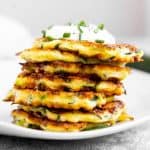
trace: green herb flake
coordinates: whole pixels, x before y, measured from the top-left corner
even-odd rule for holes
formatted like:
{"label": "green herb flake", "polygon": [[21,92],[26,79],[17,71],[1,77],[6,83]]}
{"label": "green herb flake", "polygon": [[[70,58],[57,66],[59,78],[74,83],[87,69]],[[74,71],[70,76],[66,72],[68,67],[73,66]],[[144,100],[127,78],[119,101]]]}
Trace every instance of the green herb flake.
{"label": "green herb flake", "polygon": [[53,41],[55,39],[53,37],[49,36],[45,37],[50,41]]}
{"label": "green herb flake", "polygon": [[106,114],[102,117],[107,118],[109,117],[108,114]]}
{"label": "green herb flake", "polygon": [[87,64],[87,59],[85,57],[81,57],[83,58],[80,58],[80,60],[83,64]]}
{"label": "green herb flake", "polygon": [[104,40],[95,40],[96,43],[104,43]]}
{"label": "green herb flake", "polygon": [[73,99],[67,104],[74,104],[76,102],[75,99]]}
{"label": "green herb flake", "polygon": [[79,40],[81,40],[82,39],[82,35],[83,31],[81,28],[82,27],[80,26],[85,27],[87,26],[85,22],[82,20],[82,22],[81,20],[77,26],[79,31]]}
{"label": "green herb flake", "polygon": [[71,35],[71,33],[66,32],[63,34],[63,38],[69,38]]}
{"label": "green herb flake", "polygon": [[28,104],[31,104],[33,99],[33,96],[31,95],[29,95],[27,99]]}
{"label": "green herb flake", "polygon": [[40,46],[41,50],[42,49],[44,48],[44,44],[42,43]]}
{"label": "green herb flake", "polygon": [[103,30],[104,28],[104,24],[99,24],[98,27],[98,29]]}
{"label": "green herb flake", "polygon": [[40,98],[42,100],[43,100],[48,96],[44,95],[41,95]]}
{"label": "green herb flake", "polygon": [[43,30],[40,32],[42,33],[42,37],[45,38],[46,36],[46,32],[47,31]]}
{"label": "green herb flake", "polygon": [[34,124],[30,124],[29,123],[28,128],[35,129],[40,129],[40,126]]}
{"label": "green herb flake", "polygon": [[56,121],[60,121],[61,116],[62,115],[58,114],[57,115]]}
{"label": "green herb flake", "polygon": [[96,115],[99,119],[103,119],[102,118],[100,115],[96,114]]}
{"label": "green herb flake", "polygon": [[108,77],[106,73],[102,73],[104,74],[102,75],[104,79],[108,79]]}
{"label": "green herb flake", "polygon": [[79,26],[87,27],[85,26],[87,26],[85,22],[86,21],[81,20],[78,25]]}
{"label": "green herb flake", "polygon": [[48,110],[46,108],[42,108],[41,111],[42,115],[45,116],[46,115]]}
{"label": "green herb flake", "polygon": [[54,48],[57,49],[59,49],[60,43],[57,43]]}
{"label": "green herb flake", "polygon": [[97,126],[90,125],[86,128],[83,130],[81,131],[86,131],[96,129],[106,128],[110,126],[110,124],[106,123],[100,123],[102,124],[97,124]]}
{"label": "green herb flake", "polygon": [[125,55],[129,55],[133,53],[132,52],[129,52],[125,53]]}
{"label": "green herb flake", "polygon": [[26,121],[25,119],[18,119],[20,120],[15,120],[15,123],[20,126],[24,126]]}

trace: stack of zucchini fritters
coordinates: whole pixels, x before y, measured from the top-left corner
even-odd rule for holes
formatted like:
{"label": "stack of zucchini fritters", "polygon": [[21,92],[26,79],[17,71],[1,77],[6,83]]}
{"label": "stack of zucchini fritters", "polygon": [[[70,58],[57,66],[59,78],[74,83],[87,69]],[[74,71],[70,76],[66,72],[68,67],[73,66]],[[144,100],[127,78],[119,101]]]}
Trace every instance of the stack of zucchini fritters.
{"label": "stack of zucchini fritters", "polygon": [[12,90],[7,94],[6,100],[19,105],[17,109],[12,111],[12,115],[14,119],[14,123],[18,125],[30,128],[35,128],[50,131],[81,131],[96,128],[108,127],[119,121],[131,120],[131,117],[126,113],[125,104],[121,101],[114,98],[114,96],[124,94],[125,90],[121,81],[126,78],[130,71],[130,69],[124,66],[127,63],[132,63],[141,61],[142,54],[144,53],[133,46],[126,44],[105,44],[85,41],[65,40],[67,39],[53,40],[45,37],[35,41],[32,48],[24,50],[17,55],[27,62],[21,64],[22,66],[22,71],[18,76]]}

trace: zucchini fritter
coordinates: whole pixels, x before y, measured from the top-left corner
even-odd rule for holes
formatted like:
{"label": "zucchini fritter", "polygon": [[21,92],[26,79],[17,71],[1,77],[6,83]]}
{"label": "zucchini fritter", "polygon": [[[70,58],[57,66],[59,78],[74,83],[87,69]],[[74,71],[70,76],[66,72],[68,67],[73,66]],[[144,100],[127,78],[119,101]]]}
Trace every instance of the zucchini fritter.
{"label": "zucchini fritter", "polygon": [[28,63],[22,64],[23,66],[22,68],[23,72],[28,73],[34,73],[32,72],[38,73],[43,72],[53,74],[63,74],[80,75],[84,75],[85,77],[85,74],[88,75],[92,76],[95,75],[102,79],[103,80],[111,80],[113,79],[118,80],[122,80],[126,78],[130,72],[130,69],[127,67],[123,67],[107,65],[98,65],[94,64],[84,65],[80,63],[69,63],[61,62],[55,61],[57,62],[45,63]]}
{"label": "zucchini fritter", "polygon": [[68,109],[77,110],[83,108],[81,109],[87,110],[91,110],[96,107],[100,107],[106,103],[106,102],[111,101],[113,100],[113,96],[107,97],[102,93],[88,92],[72,92],[56,91],[58,92],[46,91],[28,90],[29,89],[25,90],[15,89],[15,88],[10,91],[5,99],[7,101],[12,101],[13,103],[32,106],[34,107],[43,106],[50,108],[57,108]]}
{"label": "zucchini fritter", "polygon": [[81,122],[77,123],[61,122],[53,121],[45,118],[41,118],[34,115],[30,113],[28,113],[22,110],[13,110],[12,115],[14,119],[14,123],[20,126],[21,126],[29,128],[34,128],[43,130],[47,131],[62,132],[71,132],[87,130],[98,128],[105,128],[111,126],[112,124],[111,122],[101,123],[93,123]]}
{"label": "zucchini fritter", "polygon": [[91,80],[87,77],[73,76],[69,76],[61,77],[57,75],[45,75],[38,73],[40,74],[31,73],[33,74],[20,74],[17,78],[15,82],[15,87],[19,89],[31,89],[44,91],[48,90],[59,91],[75,91],[73,92],[82,91],[94,91],[104,93],[107,95],[120,95],[124,93],[125,91],[122,84],[119,82],[113,83],[115,82],[109,81],[97,81]]}
{"label": "zucchini fritter", "polygon": [[77,55],[67,52],[62,52],[58,50],[44,50],[33,48],[31,49],[27,49],[19,53],[18,54],[20,58],[26,60],[28,62],[43,62],[60,61],[71,62],[75,62],[90,63],[90,62],[93,63],[98,62],[96,59],[96,61],[92,59],[92,61],[90,60],[84,59],[81,57],[80,57]]}
{"label": "zucchini fritter", "polygon": [[102,106],[102,108],[96,108],[88,112],[86,111],[69,111],[58,109],[49,109],[45,107],[38,107],[24,106],[22,105],[18,108],[30,113],[32,113],[37,116],[41,117],[45,117],[51,120],[61,122],[74,122],[72,123],[81,122],[85,122],[98,123],[102,123],[110,121],[114,121],[118,120],[118,117],[123,113],[125,109],[125,104],[124,106],[123,102],[119,101],[116,100],[116,101],[109,102]]}
{"label": "zucchini fritter", "polygon": [[104,44],[86,41],[65,40],[53,40],[51,41],[44,39],[41,38],[35,42],[33,50],[34,49],[44,49],[42,50],[58,49],[64,51],[72,52],[76,52],[81,56],[91,58],[91,57],[96,58],[99,60],[105,61],[116,62],[127,62],[125,63],[132,62],[137,62],[142,60],[141,57],[143,56],[143,52],[139,50],[135,47],[131,45],[127,44]]}

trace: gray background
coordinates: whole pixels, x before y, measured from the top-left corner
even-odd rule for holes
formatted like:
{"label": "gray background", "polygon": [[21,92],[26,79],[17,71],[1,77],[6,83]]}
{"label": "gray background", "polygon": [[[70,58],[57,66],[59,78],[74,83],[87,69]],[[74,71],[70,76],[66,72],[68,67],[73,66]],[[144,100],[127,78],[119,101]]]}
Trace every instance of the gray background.
{"label": "gray background", "polygon": [[69,21],[76,22],[82,19],[92,23],[101,23],[101,22],[105,23],[109,30],[113,32],[117,36],[145,36],[150,35],[150,27],[149,29],[150,21],[150,16],[149,18],[150,10],[150,0],[0,0],[0,15],[4,15],[14,19],[21,23],[25,25],[30,32],[34,35],[39,35],[39,31],[44,28],[52,24],[65,23]]}
{"label": "gray background", "polygon": [[[148,54],[150,54],[149,45],[150,47],[150,0],[0,0],[0,42],[1,40],[0,49],[0,59],[12,59],[15,53],[25,48],[30,46],[34,38],[41,36],[41,31],[50,25],[58,24],[62,24],[66,23],[70,21],[74,23],[78,22],[83,19],[89,23],[93,23],[96,24],[100,23],[104,23],[106,27],[116,38],[118,42],[130,43],[136,45],[141,49],[142,49]],[[5,17],[8,20],[4,20]]]}

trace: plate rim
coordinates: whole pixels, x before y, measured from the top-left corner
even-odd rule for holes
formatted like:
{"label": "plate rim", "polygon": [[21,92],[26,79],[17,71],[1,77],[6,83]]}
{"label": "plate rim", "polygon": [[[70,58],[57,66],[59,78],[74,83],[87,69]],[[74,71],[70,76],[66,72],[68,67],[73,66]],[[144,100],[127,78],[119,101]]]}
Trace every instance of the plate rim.
{"label": "plate rim", "polygon": [[[13,136],[27,138],[49,140],[77,140],[94,138],[117,133],[122,132],[129,129],[140,125],[145,122],[150,121],[150,116],[146,116],[141,119],[136,119],[132,121],[126,122],[116,125],[106,128],[100,129],[96,129],[88,131],[76,132],[57,132],[43,131],[32,129],[27,128],[15,125],[16,124],[9,123],[2,121],[0,123],[1,128],[0,130],[8,130],[13,131],[12,133],[8,132],[6,133],[5,131],[3,132],[1,131],[0,133],[4,135],[8,135]],[[16,134],[13,133],[16,132]]]}

